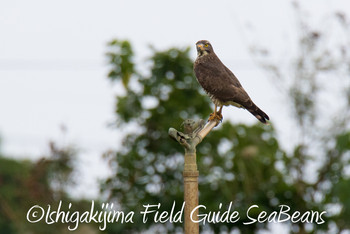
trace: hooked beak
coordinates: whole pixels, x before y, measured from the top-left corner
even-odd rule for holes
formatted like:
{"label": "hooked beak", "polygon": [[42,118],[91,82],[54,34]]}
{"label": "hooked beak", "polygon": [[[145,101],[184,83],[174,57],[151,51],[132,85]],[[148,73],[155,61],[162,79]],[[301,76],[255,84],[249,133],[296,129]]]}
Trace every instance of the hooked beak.
{"label": "hooked beak", "polygon": [[196,45],[198,53],[199,52],[200,52],[204,50],[204,45],[201,43],[200,43]]}

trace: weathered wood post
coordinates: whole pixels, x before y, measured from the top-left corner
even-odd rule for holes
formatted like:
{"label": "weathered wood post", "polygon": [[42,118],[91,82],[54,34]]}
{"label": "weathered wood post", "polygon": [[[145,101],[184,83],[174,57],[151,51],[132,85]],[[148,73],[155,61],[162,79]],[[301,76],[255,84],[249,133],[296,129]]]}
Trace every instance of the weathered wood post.
{"label": "weathered wood post", "polygon": [[[183,170],[184,186],[184,199],[185,203],[184,224],[184,229],[186,234],[199,234],[199,223],[192,222],[191,217],[191,213],[194,208],[198,206],[198,179],[199,173],[197,168],[196,157],[196,147],[203,139],[213,128],[219,124],[219,120],[213,120],[209,122],[205,125],[205,120],[200,120],[196,121],[189,119],[190,120],[185,120],[183,124],[184,128],[184,133],[180,132],[173,128],[169,128],[169,135],[178,142],[185,148],[184,171]],[[198,212],[194,212],[192,216],[193,220],[198,220]]]}

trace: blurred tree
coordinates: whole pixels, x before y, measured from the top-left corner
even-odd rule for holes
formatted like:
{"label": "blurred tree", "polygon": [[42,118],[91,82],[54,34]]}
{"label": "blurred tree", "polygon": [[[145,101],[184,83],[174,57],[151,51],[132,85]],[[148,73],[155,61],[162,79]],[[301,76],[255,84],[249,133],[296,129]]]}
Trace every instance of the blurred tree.
{"label": "blurred tree", "polygon": [[[134,211],[138,214],[145,204],[161,204],[161,210],[170,211],[174,200],[177,205],[176,209],[180,210],[183,200],[183,184],[182,179],[183,161],[183,149],[170,139],[167,132],[170,127],[179,127],[186,118],[207,118],[212,108],[210,99],[203,93],[193,74],[193,62],[189,55],[189,48],[183,49],[172,48],[161,52],[154,51],[150,59],[149,75],[142,74],[135,69],[133,49],[128,41],[113,40],[108,46],[108,53],[111,69],[108,78],[123,85],[124,93],[116,96],[116,126],[119,131],[133,125],[133,130],[126,134],[119,150],[107,154],[112,170],[116,173],[102,184],[102,190],[109,193],[110,199],[115,200],[119,203],[123,211]],[[233,200],[234,209],[240,211],[241,221],[234,224],[207,224],[201,228],[207,230],[220,231],[239,230],[246,234],[265,227],[267,223],[259,225],[242,225],[243,221],[249,221],[245,216],[247,208],[253,204],[259,204],[261,210],[272,212],[280,204],[286,204],[295,207],[298,200],[292,198],[296,196],[297,192],[294,186],[285,182],[281,171],[276,169],[277,164],[286,164],[288,160],[284,152],[280,150],[273,127],[260,124],[250,126],[238,125],[225,121],[197,147],[198,155],[200,203],[206,206],[208,211],[219,211],[219,203],[223,203],[222,213]],[[108,228],[109,233],[126,232],[143,232],[147,230],[161,233],[182,231],[182,223],[156,224],[150,220],[143,225],[141,215],[134,215],[135,224],[111,224]],[[315,211],[317,207],[311,206]]]}
{"label": "blurred tree", "polygon": [[[224,207],[233,200],[234,209],[240,211],[242,221],[234,224],[207,224],[200,229],[221,232],[238,230],[242,233],[252,233],[258,230],[267,228],[267,224],[243,226],[243,222],[248,221],[245,212],[253,204],[257,204],[261,208],[252,215],[257,217],[258,211],[264,210],[268,212],[278,209],[278,205],[282,204],[290,206],[292,211],[327,211],[324,224],[320,225],[299,222],[294,224],[286,223],[292,233],[309,233],[338,232],[349,230],[350,200],[349,188],[350,184],[350,128],[349,124],[350,106],[350,61],[349,34],[350,22],[343,13],[335,13],[337,33],[343,35],[336,40],[328,33],[329,28],[322,30],[313,30],[296,2],[294,6],[298,21],[299,35],[296,57],[291,58],[286,68],[280,64],[268,63],[269,49],[253,49],[254,56],[262,58],[260,65],[270,73],[290,105],[298,136],[294,150],[287,153],[280,148],[273,127],[258,124],[253,126],[235,125],[226,121],[214,131],[198,146],[198,154],[200,203],[206,206],[208,211],[217,211],[220,202]],[[116,97],[116,129],[134,129],[125,135],[122,146],[117,152],[109,152],[108,157],[115,175],[107,179],[102,188],[127,211],[132,210],[138,213],[145,204],[162,204],[161,210],[170,210],[173,201],[180,205],[183,201],[182,172],[183,158],[182,149],[167,138],[167,128],[179,126],[186,118],[205,118],[212,109],[208,98],[199,87],[192,72],[192,61],[189,56],[189,49],[171,49],[159,52],[155,51],[149,60],[149,74],[143,74],[136,70],[133,51],[129,42],[114,40],[108,46],[111,69],[109,80],[122,83],[125,91]],[[108,231],[112,233],[123,230],[142,232],[146,230],[165,232],[182,231],[182,224],[177,223],[155,224],[151,222],[143,223],[136,214],[136,225],[122,224],[110,225]],[[339,81],[339,87],[333,85]]]}
{"label": "blurred tree", "polygon": [[[42,158],[35,162],[27,160],[24,161],[12,159],[0,156],[0,233],[4,233],[8,234],[15,233],[34,233],[38,234],[43,233],[68,233],[67,224],[58,223],[50,225],[46,224],[44,220],[34,224],[29,223],[26,218],[28,210],[35,205],[39,205],[45,209],[51,204],[53,210],[57,208],[60,199],[65,203],[71,200],[66,189],[73,181],[72,174],[74,170],[74,159],[77,152],[71,147],[57,147],[55,143],[50,143],[50,152],[48,156]],[[75,201],[74,206],[84,211],[89,209],[90,202],[80,201]],[[68,208],[62,206],[62,210]]]}
{"label": "blurred tree", "polygon": [[293,116],[297,127],[295,129],[298,135],[294,151],[290,154],[288,163],[284,165],[287,175],[297,191],[297,198],[303,201],[294,208],[298,210],[308,209],[310,204],[315,204],[322,210],[327,210],[327,225],[311,227],[301,223],[295,225],[294,229],[296,233],[315,232],[319,229],[323,229],[329,232],[338,233],[350,229],[350,196],[349,192],[350,182],[350,93],[350,22],[346,15],[340,12],[334,13],[322,22],[322,27],[315,29],[308,21],[307,15],[296,1],[293,5],[298,25],[297,54],[287,62],[287,66],[270,62],[272,48],[260,47],[254,47],[253,52],[261,65],[284,92],[285,98],[291,106],[290,110]]}

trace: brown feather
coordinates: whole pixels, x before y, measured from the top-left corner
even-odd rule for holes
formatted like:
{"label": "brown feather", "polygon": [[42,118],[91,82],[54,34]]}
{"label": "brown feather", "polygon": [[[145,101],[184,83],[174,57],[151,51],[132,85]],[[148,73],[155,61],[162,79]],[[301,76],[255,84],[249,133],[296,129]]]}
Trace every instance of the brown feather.
{"label": "brown feather", "polygon": [[208,41],[198,41],[197,43],[207,44],[209,47],[202,49],[206,52],[199,50],[199,55],[194,64],[194,72],[199,83],[207,93],[214,103],[219,106],[228,105],[234,105],[234,106],[247,109],[251,113],[260,121],[264,123],[269,119],[268,115],[255,105],[236,77],[221,61],[214,52],[213,48]]}

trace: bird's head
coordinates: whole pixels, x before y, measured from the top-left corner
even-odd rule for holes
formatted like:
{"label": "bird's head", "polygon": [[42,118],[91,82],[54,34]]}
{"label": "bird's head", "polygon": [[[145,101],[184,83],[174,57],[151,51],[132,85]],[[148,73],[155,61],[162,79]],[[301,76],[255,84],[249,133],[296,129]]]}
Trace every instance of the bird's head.
{"label": "bird's head", "polygon": [[208,54],[213,53],[213,49],[209,41],[205,40],[201,40],[196,43],[197,52],[198,56],[200,56]]}

